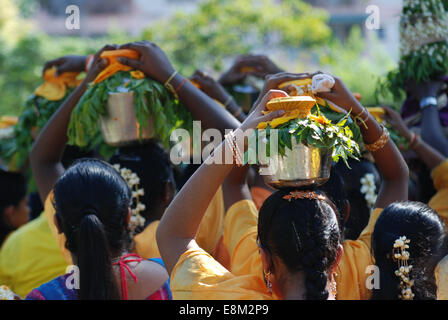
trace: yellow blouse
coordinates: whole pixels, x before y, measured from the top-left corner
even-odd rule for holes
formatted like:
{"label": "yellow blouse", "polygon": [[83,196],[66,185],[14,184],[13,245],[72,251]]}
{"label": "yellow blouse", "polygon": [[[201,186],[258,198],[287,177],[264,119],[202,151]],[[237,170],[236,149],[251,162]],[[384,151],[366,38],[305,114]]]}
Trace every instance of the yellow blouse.
{"label": "yellow blouse", "polygon": [[437,286],[437,299],[440,300],[448,300],[448,256],[446,256],[438,265],[436,268],[435,273],[436,282]]}
{"label": "yellow blouse", "polygon": [[[256,242],[257,235],[258,212],[252,201],[244,200],[233,205],[229,210],[226,215],[224,227],[224,244],[228,251],[231,258],[230,270],[235,275],[247,275],[252,274],[263,282],[263,277],[261,259]],[[373,259],[371,255],[371,246],[370,242],[375,223],[383,209],[376,209],[371,214],[369,222],[357,241],[344,241],[343,245],[344,253],[338,268],[336,280],[338,293],[337,298],[340,300],[365,300],[370,298],[371,291],[367,289],[365,284],[367,279],[370,274],[366,274],[366,268],[370,265],[374,265]]]}
{"label": "yellow blouse", "polygon": [[23,298],[33,289],[53,279],[66,273],[67,264],[61,256],[58,246],[51,232],[46,219],[43,213],[41,216],[23,226],[11,234],[4,243],[0,251],[0,285],[6,285],[14,292]]}
{"label": "yellow blouse", "polygon": [[271,295],[267,292],[265,283],[257,277],[252,275],[236,276],[227,270],[201,248],[187,250],[180,258],[172,272],[170,281],[173,299],[178,300],[272,300]]}
{"label": "yellow blouse", "polygon": [[[219,188],[208,208],[200,225],[197,236],[197,243],[208,252],[212,253],[215,247],[223,233],[224,215],[225,211],[224,206],[222,188]],[[160,257],[156,239],[156,232],[159,222],[158,220],[150,224],[140,233],[134,237],[134,251],[145,259]],[[46,199],[44,214],[47,219],[53,234],[57,239],[61,252],[68,264],[72,264],[72,259],[70,253],[65,247],[66,238],[64,234],[59,234],[56,226],[54,223],[54,217],[55,211],[51,201],[52,197],[52,192]]]}
{"label": "yellow blouse", "polygon": [[448,225],[448,160],[446,160],[435,168],[431,173],[435,188],[436,188],[437,192],[429,202],[428,205],[436,211],[442,219],[444,223]]}

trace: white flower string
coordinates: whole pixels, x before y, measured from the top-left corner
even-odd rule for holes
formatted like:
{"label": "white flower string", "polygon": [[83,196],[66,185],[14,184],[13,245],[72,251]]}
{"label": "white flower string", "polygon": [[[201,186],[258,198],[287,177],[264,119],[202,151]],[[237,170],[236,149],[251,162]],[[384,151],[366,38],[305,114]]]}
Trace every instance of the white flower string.
{"label": "white flower string", "polygon": [[[448,14],[443,6],[442,1],[438,0],[404,0],[403,7],[409,10],[405,10],[401,18],[400,29],[400,50],[401,56],[426,54],[440,61],[445,58],[448,51],[448,46],[447,42],[448,36]],[[416,11],[421,11],[421,13],[416,13]],[[441,42],[438,44],[434,43]]]}
{"label": "white flower string", "polygon": [[412,265],[409,265],[408,262],[410,258],[410,253],[405,249],[409,249],[410,240],[403,236],[397,239],[394,244],[393,251],[393,260],[398,263],[398,269],[395,271],[395,275],[400,278],[400,285],[401,293],[399,296],[400,299],[405,300],[413,300],[414,296],[412,289],[413,284],[414,286],[414,281],[410,279],[410,273],[412,270]]}
{"label": "white flower string", "polygon": [[119,164],[115,164],[113,167],[117,170],[126,182],[130,189],[132,193],[133,204],[136,203],[134,208],[131,207],[131,215],[129,224],[129,228],[132,235],[134,235],[138,227],[143,227],[145,223],[145,219],[140,213],[144,211],[146,208],[145,204],[141,203],[140,198],[142,196],[144,196],[144,188],[139,188],[140,182],[140,178],[134,173],[130,170],[126,168],[121,168]]}
{"label": "white flower string", "polygon": [[375,182],[374,175],[370,173],[368,173],[363,177],[360,179],[361,187],[360,192],[365,195],[364,196],[368,206],[370,210],[371,209],[373,208],[375,204],[377,199],[376,188]]}
{"label": "white flower string", "polygon": [[0,300],[15,300],[15,296],[13,292],[6,286],[2,285],[1,287],[0,285]]}

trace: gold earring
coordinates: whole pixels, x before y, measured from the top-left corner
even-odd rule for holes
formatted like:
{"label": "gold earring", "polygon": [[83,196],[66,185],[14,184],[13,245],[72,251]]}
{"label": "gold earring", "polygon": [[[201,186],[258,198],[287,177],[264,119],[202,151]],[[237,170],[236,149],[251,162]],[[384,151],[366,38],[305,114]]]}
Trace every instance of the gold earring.
{"label": "gold earring", "polygon": [[266,273],[265,274],[265,280],[267,287],[269,293],[272,293],[272,289],[271,276],[272,275],[270,271]]}
{"label": "gold earring", "polygon": [[334,277],[338,275],[336,273],[332,273],[331,276],[330,285],[330,289],[334,297],[336,298],[337,294],[337,284],[335,279],[336,278]]}

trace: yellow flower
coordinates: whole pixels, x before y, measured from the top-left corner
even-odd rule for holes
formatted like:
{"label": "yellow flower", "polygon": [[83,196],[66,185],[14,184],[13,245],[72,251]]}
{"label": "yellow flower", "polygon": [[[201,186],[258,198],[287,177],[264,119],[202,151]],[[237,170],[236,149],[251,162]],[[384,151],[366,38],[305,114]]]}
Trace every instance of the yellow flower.
{"label": "yellow flower", "polygon": [[136,71],[131,71],[130,73],[133,78],[140,80],[141,79],[143,79],[147,76],[144,73],[138,70],[134,70]]}
{"label": "yellow flower", "polygon": [[319,123],[323,125],[331,124],[331,121],[326,118],[325,116],[321,115],[320,116],[310,115],[309,117],[310,119]]}

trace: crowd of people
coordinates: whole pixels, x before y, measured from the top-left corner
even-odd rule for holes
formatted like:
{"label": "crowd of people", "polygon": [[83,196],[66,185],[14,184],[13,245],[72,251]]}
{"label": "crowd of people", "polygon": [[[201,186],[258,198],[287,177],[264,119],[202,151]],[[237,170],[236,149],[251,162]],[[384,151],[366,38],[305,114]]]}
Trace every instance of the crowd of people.
{"label": "crowd of people", "polygon": [[[333,103],[363,122],[359,127],[366,150],[360,160],[349,160],[350,169],[342,163],[332,165],[330,180],[314,190],[275,190],[265,184],[256,166],[224,162],[173,166],[168,153],[155,139],[120,148],[107,163],[93,152],[88,154],[67,147],[67,132],[72,112],[90,85],[109,63],[100,57],[103,51],[127,49],[138,52],[140,59],[118,58],[119,63],[142,72],[148,77],[174,88],[180,100],[204,129],[213,128],[223,133],[230,129],[236,137],[284,114],[282,110],[266,114],[266,104],[275,97],[288,97],[288,92],[277,89],[284,82],[311,78],[318,73],[287,73],[265,56],[253,55],[239,57],[233,66],[217,80],[199,70],[189,79],[177,72],[161,48],[153,43],[144,41],[120,45],[107,45],[92,57],[68,56],[47,62],[43,71],[55,67],[60,72],[86,72],[84,80],[62,104],[36,138],[28,160],[42,206],[29,215],[27,181],[22,174],[0,170],[0,284],[17,299],[44,300],[164,300],[175,299],[198,300],[287,300],[347,300],[448,299],[448,250],[445,224],[448,220],[448,140],[439,117],[439,108],[432,101],[446,91],[444,82],[435,81],[408,87],[408,97],[421,106],[421,124],[418,131],[408,127],[400,113],[385,105],[384,121],[409,142],[409,150],[400,150],[390,137],[386,128],[372,116],[336,74],[331,92],[316,93],[317,97]],[[143,226],[130,228],[134,193],[141,190]],[[237,99],[232,96],[236,85],[250,87],[253,100]],[[230,144],[224,140],[213,153],[224,155]],[[130,189],[124,169],[139,186],[137,191]],[[258,89],[244,80],[256,78],[263,84]],[[374,197],[365,197],[370,189]]]}

